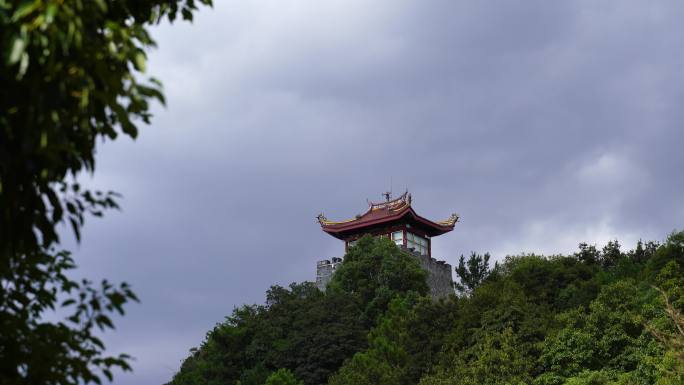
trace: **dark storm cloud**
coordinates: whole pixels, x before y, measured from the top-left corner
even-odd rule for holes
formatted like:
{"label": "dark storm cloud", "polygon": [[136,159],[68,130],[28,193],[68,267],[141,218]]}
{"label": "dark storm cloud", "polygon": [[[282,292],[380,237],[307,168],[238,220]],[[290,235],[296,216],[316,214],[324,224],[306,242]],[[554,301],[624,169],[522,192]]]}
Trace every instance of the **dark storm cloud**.
{"label": "dark storm cloud", "polygon": [[135,373],[118,376],[117,383],[162,383],[170,378],[191,346],[198,346],[204,333],[237,305],[261,301],[269,284],[313,279],[316,260],[341,254],[342,245],[320,231],[314,218],[321,210],[330,218],[346,218],[365,210],[365,198],[377,199],[391,184],[395,192],[410,188],[417,212],[438,220],[457,210],[463,219],[454,232],[434,240],[435,254],[452,262],[469,250],[492,251],[496,258],[519,252],[571,252],[581,240],[601,243],[617,237],[630,247],[639,237],[660,239],[683,222],[684,209],[681,142],[684,137],[681,127],[684,66],[680,3],[504,1],[497,2],[411,1],[346,1],[318,2],[218,2],[214,11],[201,12],[194,24],[159,28],[156,34],[160,48],[151,57],[150,72],[164,81],[170,108],[158,111],[153,123],[134,144],[127,140],[102,145],[94,184],[123,192],[123,211],[89,222],[77,255],[84,275],[132,282],[143,301],[122,318],[107,345],[138,357]]}

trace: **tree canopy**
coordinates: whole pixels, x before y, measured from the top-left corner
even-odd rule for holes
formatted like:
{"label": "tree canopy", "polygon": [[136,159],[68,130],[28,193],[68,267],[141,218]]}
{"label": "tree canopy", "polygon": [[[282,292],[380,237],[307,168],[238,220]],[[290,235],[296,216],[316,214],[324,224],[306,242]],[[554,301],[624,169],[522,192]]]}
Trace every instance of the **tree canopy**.
{"label": "tree canopy", "polygon": [[173,379],[172,384],[219,384],[240,382],[241,385],[262,385],[271,374],[281,369],[286,369],[307,385],[323,384],[348,358],[368,345],[366,336],[377,320],[376,315],[383,314],[394,299],[409,295],[419,296],[428,293],[424,274],[415,258],[402,252],[389,240],[364,237],[350,251],[325,292],[321,292],[311,283],[292,284],[289,288],[274,286],[267,292],[265,305],[237,307],[226,321],[217,325],[207,336],[199,349],[193,350]]}
{"label": "tree canopy", "polygon": [[491,272],[489,266],[490,255],[487,253],[481,256],[473,251],[467,260],[467,262],[462,254],[460,257],[458,265],[455,270],[459,280],[454,284],[459,293],[465,294],[469,294],[487,278]]}
{"label": "tree canopy", "polygon": [[[466,385],[493,384],[575,385],[684,384],[684,317],[684,233],[672,233],[663,244],[640,241],[633,250],[624,252],[616,240],[601,248],[583,243],[576,254],[546,257],[532,254],[506,257],[489,270],[487,254],[474,253],[455,268],[464,288],[460,296],[436,301],[429,298],[410,254],[403,254],[389,241],[367,237],[351,248],[324,294],[310,284],[293,284],[290,289],[275,287],[268,291],[266,305],[240,308],[209,334],[203,344],[187,358],[171,383],[177,385],[216,383],[262,384],[285,369],[305,384],[355,385],[374,384]],[[305,339],[311,342],[298,344],[302,324],[309,331]],[[231,375],[220,377],[213,370],[229,366]],[[219,340],[218,331],[232,338]],[[332,338],[321,336],[334,330]]]}
{"label": "tree canopy", "polygon": [[426,281],[427,273],[422,270],[417,259],[402,251],[389,239],[381,238],[376,238],[366,235],[360,239],[347,253],[342,264],[335,273],[329,285],[330,291],[340,291],[352,296],[362,308],[364,318],[368,325],[372,325],[379,316],[384,313],[393,298],[413,292],[423,295],[427,294],[429,289]]}

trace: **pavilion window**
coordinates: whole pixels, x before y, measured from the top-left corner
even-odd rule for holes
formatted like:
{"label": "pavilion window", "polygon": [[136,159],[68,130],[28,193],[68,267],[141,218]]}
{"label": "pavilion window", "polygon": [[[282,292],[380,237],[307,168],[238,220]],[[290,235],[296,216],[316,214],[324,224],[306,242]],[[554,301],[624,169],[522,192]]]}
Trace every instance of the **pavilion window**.
{"label": "pavilion window", "polygon": [[399,246],[403,246],[404,243],[402,242],[404,241],[403,236],[403,231],[399,230],[401,231],[396,231],[392,233],[392,239],[395,244]]}
{"label": "pavilion window", "polygon": [[414,250],[422,255],[428,255],[428,241],[427,239],[412,233],[407,232],[407,240],[406,244],[407,248]]}

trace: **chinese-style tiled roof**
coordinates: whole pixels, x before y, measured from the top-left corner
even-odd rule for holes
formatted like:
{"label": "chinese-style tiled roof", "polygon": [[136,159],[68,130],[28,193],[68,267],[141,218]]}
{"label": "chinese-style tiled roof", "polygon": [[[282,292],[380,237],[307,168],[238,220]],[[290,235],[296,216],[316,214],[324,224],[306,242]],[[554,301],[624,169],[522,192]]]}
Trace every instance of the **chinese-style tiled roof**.
{"label": "chinese-style tiled roof", "polygon": [[365,213],[358,215],[354,218],[340,221],[334,221],[328,220],[322,213],[317,217],[322,229],[326,232],[336,237],[341,238],[346,234],[363,231],[361,229],[387,224],[401,220],[407,220],[415,223],[424,229],[428,235],[433,236],[440,235],[453,230],[455,224],[459,218],[457,214],[452,214],[447,220],[434,222],[422,217],[415,213],[411,205],[411,196],[407,191],[399,197],[395,199],[377,203],[369,202],[369,208]]}

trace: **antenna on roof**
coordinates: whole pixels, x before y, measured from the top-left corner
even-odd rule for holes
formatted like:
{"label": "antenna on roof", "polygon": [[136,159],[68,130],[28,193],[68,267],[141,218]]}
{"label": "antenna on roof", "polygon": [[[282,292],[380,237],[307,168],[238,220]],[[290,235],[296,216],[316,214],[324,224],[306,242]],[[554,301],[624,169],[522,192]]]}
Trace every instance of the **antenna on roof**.
{"label": "antenna on roof", "polygon": [[381,194],[383,196],[384,196],[386,201],[388,202],[391,200],[392,196],[393,189],[392,188],[392,176],[390,176],[390,187],[389,191],[387,191]]}

